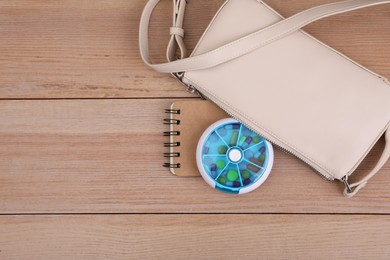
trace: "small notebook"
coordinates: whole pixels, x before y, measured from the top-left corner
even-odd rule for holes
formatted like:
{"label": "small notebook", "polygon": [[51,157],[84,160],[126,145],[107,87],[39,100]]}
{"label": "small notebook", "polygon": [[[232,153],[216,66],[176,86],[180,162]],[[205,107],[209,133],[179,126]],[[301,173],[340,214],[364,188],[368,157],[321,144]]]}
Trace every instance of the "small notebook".
{"label": "small notebook", "polygon": [[221,119],[229,117],[224,111],[210,101],[201,100],[175,101],[167,111],[165,112],[171,116],[163,121],[170,126],[170,131],[164,132],[164,136],[169,136],[169,142],[165,143],[165,147],[170,150],[164,156],[170,161],[166,163],[165,162],[164,167],[170,168],[171,173],[177,176],[188,176],[186,177],[200,176],[196,162],[196,150],[199,139],[205,130],[212,124]]}

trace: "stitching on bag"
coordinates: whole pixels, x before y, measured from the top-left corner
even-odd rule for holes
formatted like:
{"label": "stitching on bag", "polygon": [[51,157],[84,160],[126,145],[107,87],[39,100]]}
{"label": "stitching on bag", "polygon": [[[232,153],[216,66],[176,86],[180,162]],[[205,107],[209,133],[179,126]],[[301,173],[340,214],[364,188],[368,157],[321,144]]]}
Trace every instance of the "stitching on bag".
{"label": "stitching on bag", "polygon": [[[245,49],[242,51],[235,54],[235,58],[239,58],[241,56],[254,51],[255,50],[261,47],[263,47],[276,40],[282,38],[286,35],[287,35],[301,27],[302,27],[303,24],[308,23],[309,23],[316,20],[317,19],[311,19],[305,21],[294,27],[286,32],[279,34],[272,38],[266,41],[264,41],[255,46],[251,48]],[[219,49],[215,50],[215,54],[216,53],[225,49],[229,47],[233,44],[229,44],[224,46]],[[251,36],[257,35],[261,33],[263,33],[276,26],[271,26]],[[233,58],[228,57],[215,64],[225,63],[225,62],[230,60]],[[234,42],[236,43],[240,42],[247,38],[248,37],[244,37]],[[214,54],[213,50],[210,54]],[[288,19],[289,18],[285,19],[288,20]]]}
{"label": "stitching on bag", "polygon": [[[209,52],[210,54],[216,52],[218,52],[234,44],[242,41],[250,37],[252,37],[261,33],[266,32],[272,29],[278,25],[280,23],[276,23],[276,24],[269,26],[268,27],[264,29],[249,35],[245,37],[243,37],[233,42],[213,51]],[[287,31],[290,32],[300,27],[307,22],[313,21],[316,19],[312,19],[308,20],[305,20],[305,22],[299,24],[301,25],[294,27],[294,29],[292,30]],[[283,21],[287,21],[291,20],[291,19],[296,16],[292,16],[283,20]],[[307,9],[309,10],[302,11],[301,14],[304,14],[313,9]],[[336,3],[331,3],[324,6],[330,6],[335,4]],[[281,34],[276,37],[278,37],[284,34]],[[343,9],[347,9],[349,8],[345,8]]]}
{"label": "stitching on bag", "polygon": [[[294,146],[290,144],[282,139],[272,131],[270,131],[266,129],[260,125],[253,119],[246,114],[234,108],[230,103],[216,95],[215,93],[209,90],[207,91],[209,93],[220,101],[234,111],[247,119],[266,133],[271,136],[275,138],[279,141],[285,145],[290,147],[314,163],[321,168],[330,175],[336,178],[332,172],[326,167],[309,156],[302,152]],[[186,75],[186,78],[193,82],[198,86],[200,85],[199,83]]]}
{"label": "stitching on bag", "polygon": [[[316,18],[306,20],[288,31],[280,34],[274,37],[267,41],[259,43],[259,44],[252,48],[247,49],[243,51],[239,52],[234,55],[236,59],[237,58],[245,54],[253,51],[261,47],[266,45],[275,40],[296,30],[306,23],[309,23],[316,20]],[[266,32],[270,30],[278,25],[278,23],[275,24],[270,26],[258,32],[256,32],[245,37],[243,37],[231,43],[221,47],[215,50],[208,52],[208,56],[213,54],[218,53],[234,44],[235,44],[244,40],[250,37]],[[222,60],[220,61],[222,62],[212,63],[214,66],[232,59],[233,58],[226,58]],[[191,58],[197,60],[198,60],[203,57],[201,56],[203,55],[199,56],[195,56]],[[294,17],[296,16],[292,16],[285,19],[283,20],[285,21],[289,21]],[[349,7],[346,7],[337,12],[342,12],[342,11],[350,9]],[[302,11],[301,14],[304,14],[313,9],[307,9],[309,10]],[[337,3],[329,3],[331,4],[324,5],[321,7],[334,5]],[[261,2],[257,2],[260,3],[261,5]],[[207,64],[206,67],[208,67]]]}
{"label": "stitching on bag", "polygon": [[[235,41],[220,48],[220,50],[222,50],[238,42],[240,42],[246,39],[270,30],[277,26],[278,26],[279,23],[276,23],[276,24],[268,26],[268,27],[264,29],[249,35],[245,37],[243,37]],[[287,31],[289,32],[295,30],[300,27],[304,24],[311,21],[313,21],[316,19],[311,19],[309,20],[305,20],[304,22],[300,23],[300,25],[293,28],[295,29],[292,30]],[[282,20],[285,22],[291,20],[295,15]],[[309,9],[304,11],[303,11],[299,14],[304,14],[313,9]],[[217,48],[216,50],[209,52],[211,53],[219,51]],[[332,3],[325,6],[330,6],[335,4],[336,3]],[[284,34],[281,34],[276,37],[278,37]],[[345,8],[343,9],[347,9],[349,8]]]}
{"label": "stitching on bag", "polygon": [[[299,29],[298,31],[305,35],[307,37],[313,40],[318,44],[322,46],[327,48],[336,54],[347,60],[353,64],[366,72],[370,72],[373,76],[382,78],[383,79],[384,77],[378,74],[358,63],[349,57],[346,56],[342,53],[336,50],[332,47],[328,45],[304,31],[303,29]],[[260,4],[265,7],[270,11],[282,19],[286,18],[272,8],[266,3],[261,0],[254,0],[256,1]],[[390,86],[390,82],[388,82],[389,84]]]}

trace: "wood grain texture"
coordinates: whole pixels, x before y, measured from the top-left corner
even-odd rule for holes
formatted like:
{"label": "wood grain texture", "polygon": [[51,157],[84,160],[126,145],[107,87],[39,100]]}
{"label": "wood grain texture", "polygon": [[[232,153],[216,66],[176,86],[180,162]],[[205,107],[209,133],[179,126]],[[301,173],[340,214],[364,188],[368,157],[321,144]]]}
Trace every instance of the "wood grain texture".
{"label": "wood grain texture", "polygon": [[[252,193],[242,196],[232,196],[211,189],[200,177],[182,178],[173,176],[161,166],[165,161],[162,155],[167,150],[161,146],[166,139],[161,133],[169,129],[163,123],[164,109],[170,106],[171,100],[152,100],[66,100],[0,101],[0,108],[0,203],[0,213],[104,213],[115,212],[148,213],[198,213],[202,212],[221,213],[225,212],[260,213],[390,213],[390,162],[354,199],[347,199],[342,196],[343,185],[339,182],[332,183],[323,180],[301,162],[279,151],[276,152],[275,166],[269,178],[261,188]],[[375,162],[374,156],[368,158],[362,171],[366,172]]]}
{"label": "wood grain texture", "polygon": [[[390,235],[390,161],[354,199],[347,199],[342,196],[343,184],[324,181],[298,160],[277,150],[275,167],[266,183],[259,189],[244,196],[232,196],[212,190],[200,177],[180,178],[173,176],[161,166],[165,161],[162,132],[168,130],[162,123],[163,111],[172,101],[193,96],[184,91],[182,86],[169,76],[152,71],[141,62],[138,47],[138,29],[140,14],[147,0],[82,0],[51,1],[47,0],[2,0],[0,4],[0,259],[166,259],[199,258],[296,259],[388,259]],[[361,10],[319,21],[304,28],[311,34],[372,70],[390,79],[390,4]],[[187,47],[191,50],[224,0],[198,0],[189,2],[185,22]],[[171,18],[171,1],[165,0],[158,6],[151,23],[151,56],[155,62],[163,62]],[[266,0],[268,4],[286,17],[310,7],[334,0]],[[357,178],[369,170],[383,147],[383,139],[358,171]],[[257,213],[253,214],[222,214],[218,213]],[[99,213],[91,215],[77,213]]]}
{"label": "wood grain texture", "polygon": [[[181,85],[169,76],[154,72],[145,66],[139,56],[138,43],[138,30],[140,15],[146,1],[129,1],[125,0],[103,1],[88,0],[79,2],[74,0],[58,1],[39,0],[33,1],[0,1],[0,98],[96,98],[119,97],[163,97],[190,96]],[[170,1],[162,1],[153,20],[151,33],[154,39],[151,53],[163,58],[168,40],[172,9]],[[191,25],[191,30],[203,31],[218,7],[215,3],[206,8],[207,0],[201,0],[197,6],[202,6],[202,18]],[[188,12],[188,19],[194,19],[201,11],[195,7]],[[188,41],[195,41],[190,36]]]}
{"label": "wood grain texture", "polygon": [[254,259],[387,259],[390,254],[390,233],[385,231],[390,229],[390,216],[340,216],[318,215],[214,215],[130,215],[88,216],[0,216],[0,258],[9,260],[34,259],[184,259]]}
{"label": "wood grain texture", "polygon": [[[102,1],[89,0],[81,1],[70,0],[60,1],[38,0],[33,1],[19,0],[0,1],[0,99],[19,98],[67,98],[144,97],[189,97],[181,85],[169,76],[152,71],[143,64],[139,56],[138,43],[138,29],[140,13],[147,0],[128,1],[124,0]],[[383,5],[353,12],[325,19],[307,27],[307,31],[337,49],[376,72],[390,78],[390,29],[390,5]],[[193,48],[216,11],[224,1],[197,0],[189,3],[185,22],[186,34],[186,43],[189,49]],[[165,60],[164,56],[171,19],[171,1],[161,1],[152,20],[150,36],[152,40],[151,55],[157,63]],[[332,2],[332,0],[270,0],[265,1],[283,15],[288,16],[318,4]]]}

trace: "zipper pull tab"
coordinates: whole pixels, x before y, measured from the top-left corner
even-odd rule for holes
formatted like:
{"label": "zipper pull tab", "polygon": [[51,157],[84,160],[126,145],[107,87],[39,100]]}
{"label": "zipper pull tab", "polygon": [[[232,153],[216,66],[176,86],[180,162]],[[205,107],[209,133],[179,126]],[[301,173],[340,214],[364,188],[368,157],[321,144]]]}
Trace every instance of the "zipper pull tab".
{"label": "zipper pull tab", "polygon": [[196,93],[197,92],[196,88],[191,85],[187,85],[186,90],[188,92],[192,94]]}
{"label": "zipper pull tab", "polygon": [[182,73],[172,73],[171,75],[177,79],[180,83],[186,87],[186,91],[192,94],[198,94],[201,99],[206,100],[205,96],[194,87],[193,85],[183,82],[184,73],[180,72]]}
{"label": "zipper pull tab", "polygon": [[180,73],[172,73],[171,75],[175,78],[184,86],[185,86],[187,92],[192,93],[190,94],[194,94],[197,91],[195,87],[189,84],[183,82],[183,78],[184,74],[183,72],[178,72]]}
{"label": "zipper pull tab", "polygon": [[348,182],[348,178],[349,177],[345,176],[340,180],[344,183],[345,187],[345,191],[349,192],[347,193],[352,193],[352,188],[351,188],[349,183]]}
{"label": "zipper pull tab", "polygon": [[192,94],[197,94],[202,100],[206,100],[205,96],[193,86],[191,85],[187,85],[186,89],[187,91],[188,92]]}

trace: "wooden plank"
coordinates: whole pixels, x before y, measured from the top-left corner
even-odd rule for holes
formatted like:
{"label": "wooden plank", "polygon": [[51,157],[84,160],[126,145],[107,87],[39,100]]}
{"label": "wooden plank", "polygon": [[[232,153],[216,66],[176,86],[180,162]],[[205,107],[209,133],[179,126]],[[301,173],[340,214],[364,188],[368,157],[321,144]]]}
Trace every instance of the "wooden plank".
{"label": "wooden plank", "polygon": [[[167,75],[160,74],[146,67],[139,56],[138,43],[138,31],[140,15],[146,1],[129,1],[125,0],[105,1],[88,0],[84,1],[67,0],[63,1],[13,1],[0,1],[0,98],[95,98],[118,97],[159,97],[192,96],[184,91],[183,86]],[[169,28],[171,21],[171,1],[162,1],[152,22],[153,45],[151,52],[154,57],[158,54],[162,62],[169,37]],[[191,30],[202,31],[218,8],[217,4],[204,8],[208,0],[200,0],[196,7],[188,12],[189,20],[202,13],[202,18],[191,26]],[[193,42],[193,37],[187,39]],[[199,6],[203,7],[201,12]]]}
{"label": "wooden plank", "polygon": [[[302,163],[280,151],[276,151],[276,160],[274,169],[269,178],[261,188],[250,194],[242,196],[232,196],[213,190],[200,178],[181,178],[173,176],[161,166],[166,159],[161,156],[167,149],[162,147],[162,143],[167,140],[161,134],[168,129],[162,122],[165,108],[169,107],[171,100],[154,99],[150,100],[34,100],[28,101],[4,100],[0,102],[0,213],[80,213],[113,212],[142,213],[147,212],[176,213],[204,212],[219,213],[223,212],[292,213],[390,213],[390,162],[354,199],[347,199],[342,196],[343,185],[338,182],[333,183],[323,180]],[[366,171],[375,163],[375,156],[370,156],[361,171]],[[377,154],[383,146],[382,142],[376,150]]]}
{"label": "wooden plank", "polygon": [[292,215],[96,215],[65,216],[0,216],[0,258],[9,260],[18,259],[183,259],[183,256],[198,259],[271,259],[388,259],[390,248],[388,244],[390,233],[383,230],[390,230],[390,216]]}
{"label": "wooden plank", "polygon": [[[38,0],[33,2],[25,0],[2,0],[0,4],[0,99],[17,98],[91,98],[122,97],[188,97],[182,86],[171,78],[148,69],[140,60],[138,46],[138,29],[140,13],[147,0],[129,1],[125,0],[105,1],[86,0],[82,1],[71,0],[57,1]],[[369,8],[327,19],[308,26],[307,31],[371,69],[390,78],[390,30],[390,7],[388,5]],[[186,32],[186,42],[190,51],[194,47],[205,28],[223,1],[198,0],[189,2],[185,24]],[[152,42],[151,51],[153,59],[157,62],[163,61],[171,18],[171,1],[162,1],[152,20],[151,31]],[[269,4],[282,14],[288,16],[310,7],[324,3],[333,2],[333,0],[313,0],[309,1],[297,0],[267,0]]]}

